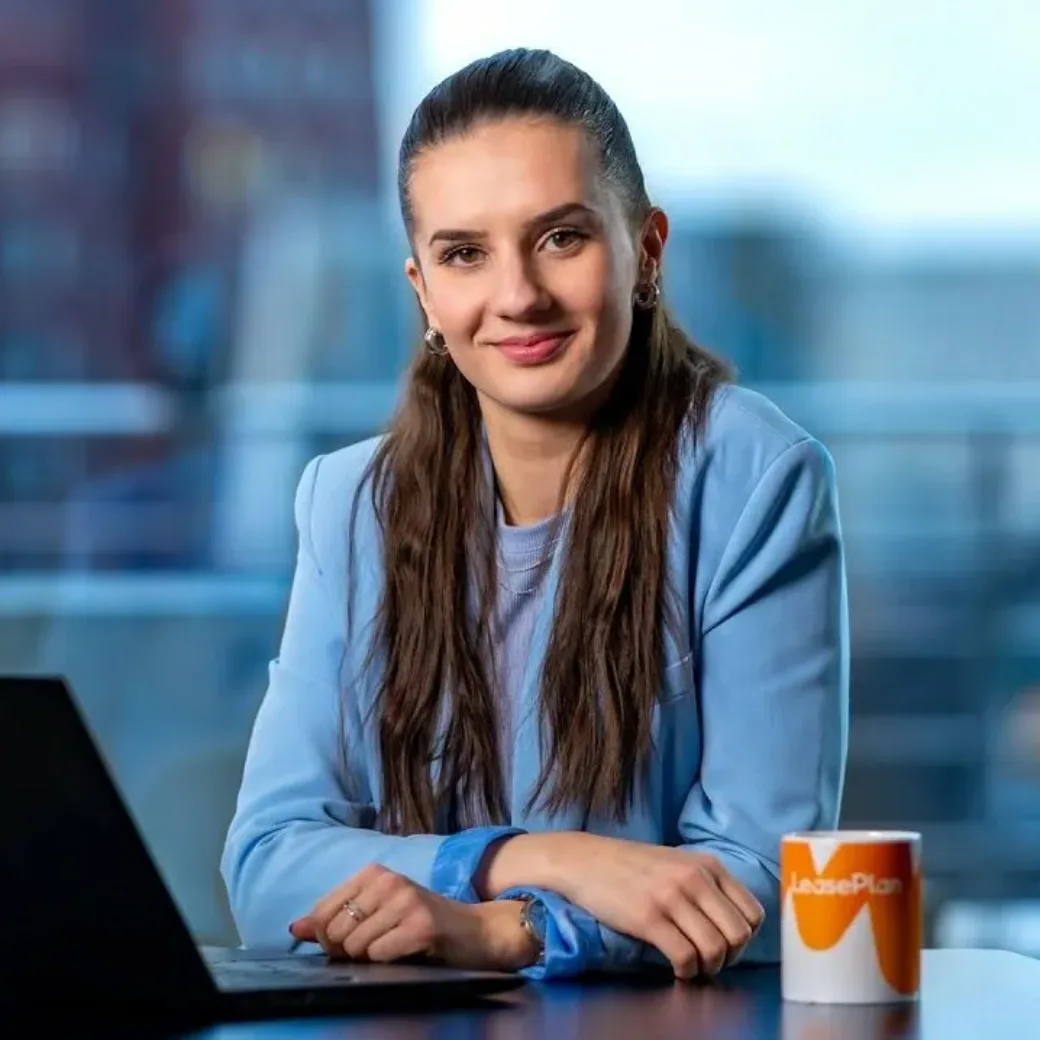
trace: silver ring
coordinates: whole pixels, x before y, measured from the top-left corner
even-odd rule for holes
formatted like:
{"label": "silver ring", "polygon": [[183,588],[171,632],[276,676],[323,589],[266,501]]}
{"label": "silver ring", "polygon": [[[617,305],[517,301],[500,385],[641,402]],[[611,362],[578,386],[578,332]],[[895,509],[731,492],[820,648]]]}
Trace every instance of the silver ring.
{"label": "silver ring", "polygon": [[364,921],[368,916],[364,910],[354,901],[349,899],[342,904],[342,908],[355,922],[360,923]]}

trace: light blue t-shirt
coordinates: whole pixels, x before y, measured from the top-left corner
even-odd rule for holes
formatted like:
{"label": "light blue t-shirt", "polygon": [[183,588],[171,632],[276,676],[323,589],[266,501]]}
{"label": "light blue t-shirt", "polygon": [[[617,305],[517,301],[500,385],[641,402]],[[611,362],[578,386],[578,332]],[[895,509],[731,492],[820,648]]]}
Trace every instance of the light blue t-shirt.
{"label": "light blue t-shirt", "polygon": [[[509,790],[513,764],[513,736],[518,724],[515,713],[521,700],[521,687],[525,677],[537,621],[545,606],[549,560],[558,545],[562,527],[553,516],[531,525],[511,526],[507,524],[499,506],[497,510],[497,575],[498,591],[495,622],[496,669],[500,744],[504,792]],[[504,810],[508,820],[510,807],[506,803]]]}

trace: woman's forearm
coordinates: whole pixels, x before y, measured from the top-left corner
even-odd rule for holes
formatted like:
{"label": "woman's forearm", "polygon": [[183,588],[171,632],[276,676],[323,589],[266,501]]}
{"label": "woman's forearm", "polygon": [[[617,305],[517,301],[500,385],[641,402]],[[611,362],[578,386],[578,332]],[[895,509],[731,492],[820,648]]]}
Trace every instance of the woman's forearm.
{"label": "woman's forearm", "polygon": [[625,937],[657,949],[683,979],[698,973],[713,975],[743,954],[763,926],[766,902],[773,904],[771,882],[764,903],[730,866],[746,867],[745,859],[734,859],[724,842],[673,847],[578,832],[515,835],[488,846],[474,882],[474,891],[484,899],[508,898],[528,886],[563,898],[565,915],[582,911],[589,917],[601,949],[620,964],[643,958],[646,949],[634,949]]}
{"label": "woman's forearm", "polygon": [[473,882],[475,890],[482,900],[492,900],[511,889],[527,886],[549,889],[565,896],[570,888],[569,869],[575,862],[582,843],[589,836],[580,832],[553,832],[515,835],[496,842],[488,847]]}

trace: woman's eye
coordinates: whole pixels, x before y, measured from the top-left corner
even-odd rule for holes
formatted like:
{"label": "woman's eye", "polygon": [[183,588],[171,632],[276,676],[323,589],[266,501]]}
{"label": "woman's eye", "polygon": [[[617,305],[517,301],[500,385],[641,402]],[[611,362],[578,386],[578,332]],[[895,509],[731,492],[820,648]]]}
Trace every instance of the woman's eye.
{"label": "woman's eye", "polygon": [[441,259],[441,263],[457,266],[471,266],[480,260],[480,252],[477,248],[469,246],[461,246],[447,252]]}
{"label": "woman's eye", "polygon": [[550,232],[546,239],[546,244],[556,251],[566,250],[573,247],[585,237],[582,233],[575,229],[560,228]]}

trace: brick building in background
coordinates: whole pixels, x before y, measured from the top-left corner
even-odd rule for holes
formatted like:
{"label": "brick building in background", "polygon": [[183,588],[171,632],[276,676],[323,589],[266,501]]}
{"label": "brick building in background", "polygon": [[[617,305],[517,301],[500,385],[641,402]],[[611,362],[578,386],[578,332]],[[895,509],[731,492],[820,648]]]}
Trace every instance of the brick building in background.
{"label": "brick building in background", "polygon": [[256,213],[272,197],[290,193],[346,193],[374,200],[380,186],[369,0],[294,0],[293,4],[263,0],[153,0],[142,29],[152,74],[134,132],[134,255],[143,284],[137,300],[136,326],[139,341],[152,343],[156,371],[207,379],[220,378],[230,366],[228,355],[242,247]]}
{"label": "brick building in background", "polygon": [[[119,60],[132,53],[127,22],[104,26],[96,15],[104,7],[68,0],[0,0],[0,381],[5,384],[129,380],[141,375],[140,357],[130,349],[134,302],[132,249],[126,200],[128,183],[127,94],[112,89],[120,77]],[[96,446],[78,439],[42,434],[0,438],[0,566],[8,568],[48,566],[61,543],[64,520],[60,503],[97,470]],[[125,465],[140,455],[142,445],[123,441],[108,445],[114,460]]]}
{"label": "brick building in background", "polygon": [[131,46],[125,22],[103,25],[95,12],[106,8],[70,0],[0,0],[0,373],[5,381],[131,379],[139,369],[128,347],[133,287],[126,200],[128,165],[125,99],[111,89],[120,58]]}
{"label": "brick building in background", "polygon": [[[5,382],[149,382],[170,386],[187,400],[232,373],[242,254],[258,211],[281,194],[339,194],[375,203],[380,183],[369,0],[151,0],[146,5],[128,0],[0,0],[0,378]],[[215,473],[212,431],[198,427],[146,437],[96,438],[7,437],[0,442],[0,562],[9,567],[52,567],[73,542],[75,561],[86,566],[205,565]]]}

